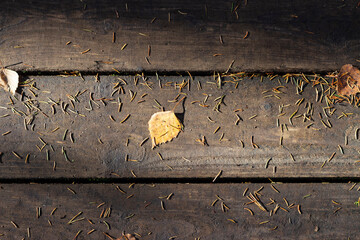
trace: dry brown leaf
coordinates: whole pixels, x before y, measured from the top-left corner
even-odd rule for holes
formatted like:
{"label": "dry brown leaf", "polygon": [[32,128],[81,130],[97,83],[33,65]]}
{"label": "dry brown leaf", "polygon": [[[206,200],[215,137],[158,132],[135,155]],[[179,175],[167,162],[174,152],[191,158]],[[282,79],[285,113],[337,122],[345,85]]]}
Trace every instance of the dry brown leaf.
{"label": "dry brown leaf", "polygon": [[344,95],[351,95],[360,92],[360,71],[358,68],[354,67],[350,64],[347,64],[341,67],[338,77],[338,79],[337,90],[339,94]]}
{"label": "dry brown leaf", "polygon": [[14,95],[16,90],[18,86],[19,79],[19,75],[15,71],[3,68],[0,71],[0,86],[4,88],[5,91],[9,91]]}
{"label": "dry brown leaf", "polygon": [[152,146],[153,148],[158,145],[162,143],[164,143],[170,141],[178,135],[182,128],[182,125],[179,119],[178,119],[173,111],[166,111],[164,112],[158,112],[152,115],[149,121],[149,127],[150,135],[152,142]]}

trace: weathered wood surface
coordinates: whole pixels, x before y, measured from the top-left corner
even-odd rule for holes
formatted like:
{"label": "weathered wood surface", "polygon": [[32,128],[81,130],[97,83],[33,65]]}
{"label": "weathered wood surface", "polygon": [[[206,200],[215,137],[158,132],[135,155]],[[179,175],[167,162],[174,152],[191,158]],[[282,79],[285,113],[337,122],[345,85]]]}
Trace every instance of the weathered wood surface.
{"label": "weathered wood surface", "polygon": [[[2,183],[0,191],[0,207],[1,211],[0,222],[2,239],[74,239],[79,230],[83,231],[76,239],[110,239],[103,234],[103,231],[114,237],[119,237],[122,231],[140,234],[142,239],[169,239],[176,236],[174,239],[300,239],[358,239],[359,220],[360,208],[354,204],[359,198],[358,186],[349,191],[352,184],[273,184],[280,193],[275,192],[269,184],[162,184],[150,185],[135,184],[130,190],[127,185],[119,186],[127,193],[122,195],[113,184],[57,185],[45,184],[35,185],[21,184],[15,185]],[[262,211],[254,204],[245,205],[251,201],[243,195],[244,190],[249,187],[246,196],[263,187],[260,193],[259,198],[269,212]],[[111,207],[110,217],[100,218],[101,212]],[[78,212],[83,212],[72,224],[67,224]],[[221,206],[223,202],[230,208],[223,213]],[[269,215],[275,208],[277,203],[280,207],[275,214]],[[41,214],[37,218],[37,208],[41,208]],[[213,201],[217,199],[216,194],[221,198],[212,206]],[[253,216],[244,208],[249,208],[254,214]],[[93,229],[97,230],[89,235],[86,234]],[[301,215],[298,211],[297,205],[300,205]],[[26,234],[30,227],[30,238]],[[53,215],[50,215],[54,208],[57,208]],[[170,200],[165,198],[172,193]],[[15,223],[19,228],[14,227],[11,222]],[[160,207],[163,200],[164,210]],[[270,197],[275,202],[271,205]],[[238,223],[232,223],[229,219],[234,220]],[[283,198],[289,203],[289,208]],[[109,230],[104,221],[110,226]],[[88,219],[93,223],[89,224]]]}
{"label": "weathered wood surface", "polygon": [[[177,138],[152,150],[150,139],[140,146],[141,142],[148,137],[148,121],[155,112],[161,111],[155,100],[167,110],[171,110],[175,104],[170,101],[179,94],[179,84],[190,77],[160,77],[162,88],[160,88],[156,77],[149,77],[146,82],[152,89],[146,86],[142,77],[138,77],[138,84],[134,85],[135,76],[120,76],[127,82],[127,86],[116,76],[99,76],[100,82],[96,82],[94,76],[85,76],[85,82],[79,77],[41,76],[29,77],[36,88],[25,86],[23,103],[19,94],[18,99],[12,98],[15,105],[11,105],[7,94],[0,94],[1,153],[0,175],[2,179],[27,178],[106,178],[110,177],[135,178],[131,171],[139,178],[213,178],[222,169],[221,178],[314,177],[359,177],[359,140],[355,139],[356,129],[360,127],[359,120],[359,109],[346,103],[336,104],[336,111],[331,115],[327,109],[328,119],[324,113],[325,101],[315,102],[315,89],[308,84],[301,95],[297,95],[295,85],[285,82],[283,78],[276,77],[270,81],[268,77],[245,78],[236,82],[229,82],[232,78],[223,78],[223,86],[219,90],[212,76],[204,77],[195,77],[190,82],[190,92],[187,86],[182,90],[186,98],[175,110],[185,127]],[[312,102],[314,111],[312,115],[314,121],[304,121],[296,116],[307,111],[306,102]],[[125,94],[112,93],[116,82],[122,82]],[[225,96],[219,112],[214,111],[215,101],[220,96]],[[88,90],[77,97],[74,110],[68,99],[85,90]],[[93,93],[94,102],[92,111],[86,110],[89,106],[89,93]],[[333,128],[326,128],[320,121],[319,112],[325,122],[330,121]],[[195,140],[205,136],[209,146],[204,146]],[[33,99],[30,112],[23,104],[30,99]],[[24,121],[29,120],[34,115],[34,119],[25,131]],[[51,100],[59,103],[52,114]],[[279,105],[288,105],[283,108],[283,115],[279,117]],[[292,121],[293,125],[289,124],[289,117],[299,108]],[[299,107],[294,104],[301,98],[306,99]],[[270,90],[279,86],[282,93],[275,93]],[[62,151],[63,146],[68,157],[73,163],[67,161]],[[209,96],[204,107],[198,105],[205,100],[206,94]],[[251,144],[251,136],[259,148],[253,148]],[[69,104],[64,114],[60,105]],[[321,167],[331,156],[333,152],[337,153],[331,160]],[[118,113],[118,97],[123,104]],[[277,127],[277,120],[288,127]],[[136,95],[131,103],[130,91]],[[242,120],[236,126],[237,114]],[[98,100],[104,98],[106,106]],[[340,152],[338,144],[342,147],[344,154]],[[126,122],[120,122],[130,114]],[[197,88],[200,81],[203,89]],[[48,143],[43,148],[42,140]],[[25,163],[27,153],[29,164]],[[271,157],[267,168],[264,166]],[[56,171],[52,169],[56,162]],[[348,144],[344,145],[346,136]],[[235,113],[235,109],[243,110]],[[208,116],[214,121],[210,123]],[[217,127],[221,128],[214,134]],[[157,154],[162,154],[163,160]],[[177,90],[173,87],[177,83]],[[15,156],[14,151],[21,159]],[[314,124],[307,128],[310,123]]]}
{"label": "weathered wood surface", "polygon": [[[345,1],[331,0],[315,1],[311,0],[229,1],[171,1],[165,0],[143,1],[115,1],[111,0],[99,1],[90,0],[86,1],[59,0],[45,1],[6,0],[1,2],[0,17],[1,39],[0,43],[1,59],[5,65],[18,64],[13,67],[18,70],[39,71],[78,70],[83,71],[111,71],[115,68],[125,71],[225,71],[234,59],[232,71],[333,71],[348,63],[357,64],[360,42],[359,23],[360,11],[358,0]],[[151,45],[151,55],[148,56],[148,45]],[[128,44],[126,48],[121,51],[123,44]],[[113,32],[116,36],[113,44]],[[89,52],[80,54],[89,48]],[[213,54],[221,54],[215,58]],[[69,40],[72,44],[66,45]],[[149,59],[150,65],[145,58]]]}

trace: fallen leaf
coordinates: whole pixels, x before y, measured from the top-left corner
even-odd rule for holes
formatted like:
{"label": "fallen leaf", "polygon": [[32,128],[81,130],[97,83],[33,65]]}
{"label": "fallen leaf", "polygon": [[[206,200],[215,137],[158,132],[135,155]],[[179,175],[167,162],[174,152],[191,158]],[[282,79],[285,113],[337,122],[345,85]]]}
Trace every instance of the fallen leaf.
{"label": "fallen leaf", "polygon": [[344,95],[351,95],[360,92],[360,71],[358,68],[354,67],[350,64],[345,64],[347,65],[342,66],[338,75],[338,79],[337,90],[339,94]]}
{"label": "fallen leaf", "polygon": [[158,145],[172,140],[173,138],[177,137],[182,128],[182,124],[181,123],[173,111],[166,111],[164,112],[158,112],[152,115],[148,123],[149,125],[150,136],[152,141],[152,146],[153,148]]}
{"label": "fallen leaf", "polygon": [[19,75],[15,71],[3,68],[0,71],[0,86],[4,88],[5,91],[9,91],[14,95],[16,90],[18,86],[19,79]]}
{"label": "fallen leaf", "polygon": [[130,234],[125,234],[124,236],[123,234],[121,238],[117,238],[116,240],[137,240],[134,235]]}

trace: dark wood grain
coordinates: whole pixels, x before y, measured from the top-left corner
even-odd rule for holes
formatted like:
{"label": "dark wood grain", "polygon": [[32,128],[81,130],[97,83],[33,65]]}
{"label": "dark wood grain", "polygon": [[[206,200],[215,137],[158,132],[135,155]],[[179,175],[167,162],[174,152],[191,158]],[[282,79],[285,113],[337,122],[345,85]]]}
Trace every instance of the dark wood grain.
{"label": "dark wood grain", "polygon": [[[59,185],[43,184],[39,185],[17,184],[2,184],[0,191],[0,207],[1,211],[0,222],[2,238],[7,239],[28,239],[26,229],[30,228],[31,239],[73,239],[78,231],[82,231],[77,239],[109,239],[102,232],[107,232],[110,236],[119,237],[122,231],[140,234],[142,239],[168,239],[175,236],[179,239],[240,239],[356,239],[358,235],[359,223],[358,219],[360,208],[355,205],[360,193],[355,189],[348,191],[352,184],[274,184],[280,193],[275,192],[269,184],[158,184],[150,185],[135,184],[130,190],[126,184],[120,186],[127,194],[121,194],[113,184]],[[262,211],[254,204],[244,205],[250,201],[243,195],[244,189],[249,188],[246,195],[262,188],[259,197],[269,212]],[[68,224],[69,220],[79,212],[83,212],[77,219],[84,218],[84,220]],[[111,211],[110,217],[100,218],[101,212],[110,207]],[[276,213],[270,216],[270,212],[275,208],[277,204],[286,210],[279,208]],[[230,209],[223,213],[221,207],[223,201]],[[296,208],[288,208],[283,198],[285,198],[289,205],[294,204]],[[211,206],[212,202],[217,199],[216,194],[222,199]],[[37,208],[41,208],[41,216],[37,218]],[[252,210],[253,216],[243,208],[248,208]],[[97,230],[88,236],[87,232],[92,229]],[[268,205],[270,198],[274,200],[274,204]],[[58,208],[53,215],[49,215],[54,208]],[[17,224],[18,228],[13,227],[11,221]],[[165,197],[173,193],[169,201]],[[109,230],[103,221],[111,225]],[[163,200],[165,211],[160,207]],[[296,210],[299,203],[301,214]],[[236,223],[227,220],[232,218]],[[94,223],[90,225],[88,218]],[[74,194],[66,188],[71,188]],[[100,203],[105,204],[97,208]],[[48,220],[52,223],[50,227]]]}
{"label": "dark wood grain", "polygon": [[[248,1],[246,5],[243,1],[167,1],[163,0],[149,1],[115,1],[111,0],[99,1],[92,0],[86,1],[59,0],[45,1],[6,0],[2,2],[0,13],[0,42],[1,60],[6,65],[14,65],[14,69],[32,71],[54,71],[69,70],[92,71],[111,71],[116,68],[122,71],[140,72],[145,71],[226,71],[233,60],[232,71],[296,71],[333,71],[348,63],[357,64],[360,41],[358,0],[347,1],[329,0],[314,1],[293,0]],[[151,45],[151,55],[148,56],[148,45]],[[113,44],[113,32],[117,36]],[[120,50],[124,44],[128,44],[124,50]],[[80,54],[89,48],[89,52]],[[72,44],[66,45],[70,40]],[[145,58],[149,59],[150,65]]]}
{"label": "dark wood grain", "polygon": [[[359,140],[355,139],[355,132],[359,125],[359,109],[346,103],[336,104],[334,114],[326,117],[322,108],[327,106],[325,101],[315,102],[316,90],[308,84],[301,95],[297,95],[295,85],[285,82],[283,78],[276,77],[270,81],[268,77],[260,77],[239,79],[237,88],[231,78],[223,78],[224,85],[219,90],[212,76],[202,77],[194,76],[194,80],[190,80],[190,92],[186,86],[182,91],[186,99],[175,110],[184,125],[184,131],[170,143],[163,144],[153,150],[149,140],[140,146],[141,142],[149,136],[148,121],[155,112],[161,111],[155,100],[167,110],[171,110],[176,104],[171,102],[178,94],[180,89],[174,89],[174,84],[180,84],[189,77],[160,77],[162,88],[160,89],[157,78],[150,75],[145,82],[142,77],[126,76],[99,76],[100,82],[96,82],[94,76],[85,76],[85,82],[79,77],[41,76],[29,77],[36,88],[25,86],[22,90],[25,96],[21,102],[21,96],[17,94],[18,100],[13,99],[15,105],[11,105],[7,94],[0,94],[0,114],[1,134],[11,131],[8,135],[0,135],[1,162],[0,166],[1,178],[7,179],[24,178],[105,178],[110,177],[133,178],[132,170],[138,178],[213,178],[219,171],[224,170],[220,178],[314,177],[359,177]],[[303,122],[303,117],[296,117],[308,111],[305,107],[307,102],[314,105],[313,121]],[[59,105],[55,105],[56,113],[52,113],[50,100],[69,105],[64,113]],[[112,93],[115,82],[122,82],[125,94]],[[215,101],[220,96],[225,96],[219,112],[214,111]],[[74,111],[69,98],[84,90],[88,90],[77,98]],[[23,103],[31,99],[41,112],[34,107],[30,112]],[[92,111],[88,111],[90,91],[95,101]],[[329,119],[333,128],[323,127],[319,113],[325,122]],[[206,137],[209,146],[204,146],[195,140]],[[289,124],[289,118],[296,109],[300,109],[292,121],[293,125]],[[234,109],[243,109],[237,113],[242,120],[235,126],[237,118]],[[23,123],[34,115],[32,123],[25,128]],[[279,105],[288,105],[283,108],[283,115],[279,117]],[[209,96],[204,108],[198,104],[205,100],[206,94]],[[73,163],[66,160],[61,148],[64,147],[68,157]],[[299,107],[294,104],[301,98],[306,99]],[[39,137],[48,144],[40,151],[36,146],[44,146]],[[278,94],[271,91],[278,86],[283,86]],[[118,113],[118,97],[124,105]],[[337,153],[332,160],[321,167],[331,156],[333,152]],[[287,124],[287,128],[277,127],[277,118],[281,124]],[[254,149],[251,144],[251,136],[259,148]],[[131,103],[130,91],[137,94]],[[24,163],[27,153],[30,154],[28,165]],[[123,123],[120,123],[129,113],[130,117]],[[343,148],[344,154],[340,152],[338,144]],[[202,89],[198,90],[198,82],[201,82]],[[138,85],[134,84],[134,78],[138,78]],[[98,100],[104,98],[106,106]],[[268,158],[273,158],[265,168]],[[66,140],[62,139],[67,128]],[[30,90],[37,94],[37,98],[33,96]],[[14,107],[19,114],[11,112]],[[349,144],[344,145],[346,136]],[[118,79],[125,79],[127,85]],[[219,132],[212,133],[220,126]],[[163,160],[159,158],[158,153],[162,154]],[[19,116],[20,111],[27,115]],[[52,170],[55,161],[56,171]],[[21,158],[16,157],[13,152],[17,153]],[[210,123],[208,116],[214,121]],[[347,117],[341,117],[345,112]],[[280,146],[281,135],[283,140]],[[111,115],[115,121],[110,120]],[[307,128],[310,123],[314,124]]]}

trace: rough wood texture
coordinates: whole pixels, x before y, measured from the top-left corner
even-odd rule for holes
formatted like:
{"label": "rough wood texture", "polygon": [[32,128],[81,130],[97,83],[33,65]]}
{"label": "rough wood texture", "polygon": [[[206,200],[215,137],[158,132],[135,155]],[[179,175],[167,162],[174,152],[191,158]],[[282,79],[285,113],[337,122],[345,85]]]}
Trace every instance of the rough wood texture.
{"label": "rough wood texture", "polygon": [[[315,1],[311,0],[293,0],[245,1],[216,1],[173,1],[165,0],[143,1],[115,1],[111,0],[97,1],[93,0],[85,1],[60,0],[44,1],[7,0],[2,2],[0,11],[1,59],[5,66],[22,62],[14,67],[19,70],[42,71],[77,70],[84,71],[113,71],[113,67],[125,71],[225,71],[234,59],[232,71],[333,71],[348,63],[357,64],[360,42],[359,23],[360,11],[357,0],[346,1],[330,0]],[[148,45],[151,45],[151,56],[148,56]],[[123,44],[128,44],[126,48],[121,51]],[[113,43],[113,33],[115,33],[115,43]],[[222,54],[215,58],[213,54]],[[88,49],[88,53],[80,54]],[[69,40],[72,44],[66,45]],[[149,59],[150,65],[145,58]]]}
{"label": "rough wood texture", "polygon": [[[122,231],[141,234],[141,239],[167,239],[176,236],[172,239],[240,239],[357,239],[360,225],[358,218],[360,210],[354,203],[360,197],[355,187],[352,191],[348,190],[352,184],[274,184],[280,193],[275,192],[269,184],[164,184],[148,185],[136,184],[130,189],[125,185],[120,186],[127,194],[122,194],[117,190],[115,185],[96,184],[78,185],[10,185],[2,184],[0,191],[0,207],[1,211],[0,222],[0,234],[4,234],[2,238],[7,239],[27,239],[27,228],[30,228],[31,239],[73,239],[78,231],[82,231],[77,239],[109,239],[102,232],[107,232],[110,236],[119,237]],[[261,202],[266,206],[268,212],[261,211],[255,204],[244,205],[250,201],[242,195],[245,189],[249,187],[246,196],[263,187],[259,196]],[[111,210],[110,217],[100,218],[101,213],[110,206]],[[71,224],[67,224],[71,218],[80,212],[83,213],[74,220],[85,219]],[[277,204],[284,209],[279,208],[276,213],[270,216],[270,211],[274,210]],[[221,206],[223,201],[230,209],[223,212]],[[222,199],[211,206],[212,202],[217,199],[216,194]],[[37,210],[40,206],[42,215],[37,218]],[[294,204],[295,208],[287,207],[284,197],[289,205]],[[296,210],[299,203],[302,215]],[[168,201],[165,197],[172,193],[172,197]],[[274,204],[268,205],[270,198],[274,200]],[[49,215],[54,208],[58,208],[53,215]],[[253,216],[244,208],[252,209]],[[87,235],[92,228],[97,231]],[[11,221],[17,224],[18,228],[13,227]],[[76,192],[74,195],[67,187]],[[110,231],[104,222],[110,225]],[[234,219],[236,224],[227,219]],[[90,225],[88,218],[94,223]],[[164,211],[161,206],[163,200]],[[98,208],[100,203],[105,203]],[[52,223],[50,227],[48,220]]]}
{"label": "rough wood texture", "polygon": [[[221,177],[231,178],[284,177],[359,177],[359,140],[355,139],[355,132],[359,126],[359,109],[346,103],[335,105],[336,111],[331,115],[328,109],[326,118],[323,109],[326,105],[323,98],[322,102],[315,102],[316,93],[313,87],[307,85],[301,95],[297,95],[295,85],[285,82],[283,78],[274,77],[270,82],[268,77],[261,77],[239,79],[237,88],[231,78],[223,78],[223,86],[219,90],[212,76],[204,77],[195,77],[190,82],[190,92],[187,86],[182,91],[188,97],[175,110],[184,125],[184,131],[175,139],[152,150],[150,139],[139,145],[149,136],[148,121],[153,113],[161,111],[155,100],[167,110],[171,110],[175,104],[170,101],[179,94],[179,84],[190,77],[160,77],[162,86],[161,90],[156,77],[149,77],[146,82],[152,89],[146,86],[141,76],[100,76],[100,82],[96,82],[94,76],[86,76],[84,81],[79,77],[30,77],[37,89],[26,86],[22,89],[25,93],[24,102],[13,99],[15,105],[9,105],[8,94],[1,94],[0,103],[1,147],[1,179],[20,178],[65,178],[69,177],[84,178],[110,177],[133,178],[132,170],[139,178],[213,178],[219,171],[223,170]],[[313,104],[313,121],[303,122],[303,117],[299,115],[308,111],[305,107],[308,102]],[[123,84],[125,94],[112,93],[116,82]],[[78,96],[74,111],[69,98],[87,89],[86,93]],[[214,111],[215,100],[225,95],[219,112]],[[95,101],[92,105],[94,110],[88,112],[90,91]],[[319,112],[325,122],[330,121],[332,128],[326,128],[320,121]],[[23,104],[30,99],[33,101],[31,113]],[[204,146],[196,141],[205,136],[209,146]],[[235,109],[243,109],[236,113],[243,119],[236,125]],[[56,113],[52,113],[51,102],[49,98],[61,104],[54,106]],[[27,122],[33,114],[35,120],[24,128],[24,117]],[[333,159],[321,168],[322,164],[332,156],[333,152],[337,152]],[[289,124],[289,117],[299,108],[292,121],[294,125]],[[306,99],[299,107],[294,104],[301,98]],[[279,105],[286,105],[282,111],[284,115],[279,116]],[[66,114],[62,111],[60,105],[70,104],[66,108]],[[251,136],[259,148],[253,148],[251,144]],[[123,103],[118,113],[118,96]],[[73,163],[66,161],[62,146],[69,158]],[[277,127],[277,120],[288,127]],[[36,146],[40,148],[44,145],[41,141],[47,142],[41,153]],[[206,94],[209,96],[203,108],[200,104],[205,100]],[[271,92],[277,86],[282,93]],[[130,117],[125,122],[120,123],[129,113]],[[29,164],[23,163],[29,153]],[[132,102],[130,91],[136,96]],[[119,77],[127,81],[127,86],[122,82]],[[12,151],[20,155],[21,159],[17,158]],[[198,85],[201,81],[202,89],[198,90]],[[340,152],[338,145],[342,147],[344,154]],[[270,157],[268,168],[264,166]],[[98,100],[103,98],[106,106]],[[294,156],[295,162],[291,159],[290,152]],[[64,141],[64,131],[68,130]],[[52,170],[56,161],[56,171]],[[314,123],[311,127],[306,128],[310,123]],[[37,94],[35,98],[30,90]],[[138,84],[133,84],[136,77]],[[16,113],[11,112],[14,106]],[[26,114],[20,117],[21,111]],[[279,144],[282,135],[282,146]],[[214,121],[210,123],[208,116]],[[221,128],[214,134],[217,127]],[[178,84],[175,90],[174,83]]]}

